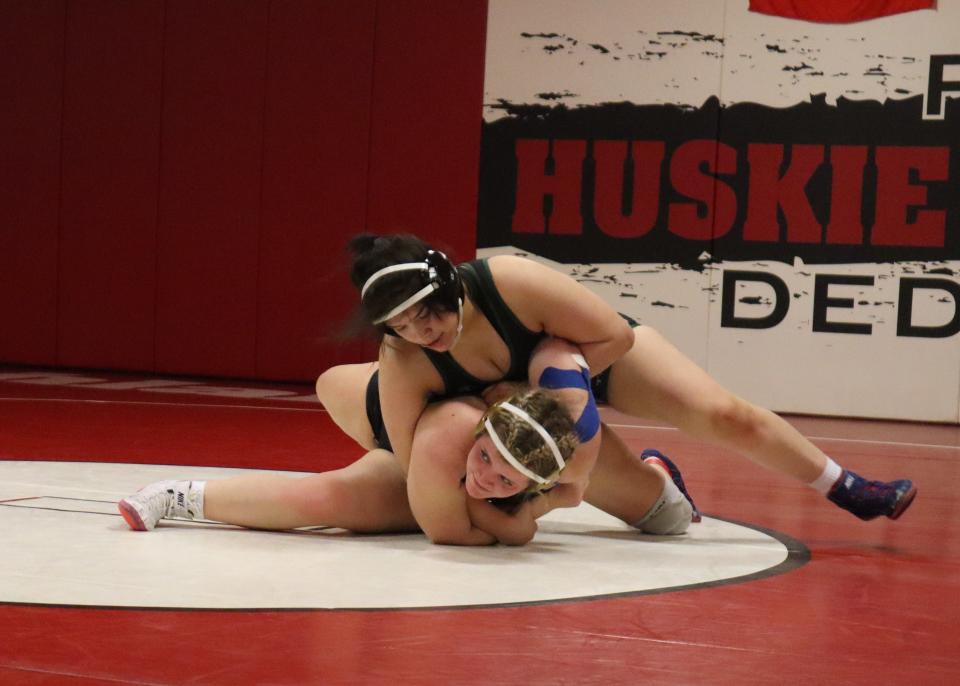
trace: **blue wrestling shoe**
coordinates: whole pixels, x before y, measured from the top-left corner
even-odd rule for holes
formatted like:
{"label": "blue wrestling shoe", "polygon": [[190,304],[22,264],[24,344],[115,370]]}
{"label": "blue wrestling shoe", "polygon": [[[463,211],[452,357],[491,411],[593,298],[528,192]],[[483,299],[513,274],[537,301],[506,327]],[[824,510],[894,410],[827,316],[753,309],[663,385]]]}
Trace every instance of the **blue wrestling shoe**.
{"label": "blue wrestling shoe", "polygon": [[897,480],[889,482],[869,481],[848,470],[844,470],[827,495],[829,500],[863,520],[870,520],[882,515],[894,520],[900,517],[912,503],[917,493],[917,489],[910,480]]}
{"label": "blue wrestling shoe", "polygon": [[666,471],[670,476],[673,482],[688,501],[693,511],[691,517],[691,521],[695,523],[700,522],[702,518],[700,513],[686,488],[680,471],[674,462],[657,450],[653,449],[644,449],[641,454],[641,459],[644,463],[657,465]]}

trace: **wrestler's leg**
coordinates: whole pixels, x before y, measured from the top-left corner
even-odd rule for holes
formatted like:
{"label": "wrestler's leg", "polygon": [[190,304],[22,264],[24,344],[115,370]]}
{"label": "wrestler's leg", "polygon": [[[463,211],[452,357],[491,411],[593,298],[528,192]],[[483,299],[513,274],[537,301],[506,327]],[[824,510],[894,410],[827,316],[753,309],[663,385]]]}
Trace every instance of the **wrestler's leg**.
{"label": "wrestler's leg", "polygon": [[661,469],[643,463],[639,457],[632,454],[621,438],[603,423],[601,427],[602,437],[599,453],[584,494],[585,501],[631,525],[639,521],[649,512],[664,490],[664,478]]}
{"label": "wrestler's leg", "polygon": [[608,402],[616,409],[629,415],[659,418],[676,426],[688,434],[729,448],[765,467],[801,481],[827,497],[836,504],[865,520],[884,515],[896,520],[909,506],[917,492],[911,480],[903,479],[889,482],[869,481],[850,471],[842,468],[779,416],[770,411],[752,404],[725,389],[650,327],[640,327],[635,330],[635,341],[632,349],[612,366],[608,388]]}
{"label": "wrestler's leg", "polygon": [[132,529],[152,530],[159,519],[167,517],[208,519],[257,529],[285,529],[321,525],[344,528],[358,532],[394,532],[418,530],[407,500],[405,479],[392,454],[380,449],[369,452],[348,467],[305,477],[296,477],[259,473],[206,482],[186,481],[159,482],[120,502],[120,509]]}
{"label": "wrestler's leg", "polygon": [[378,369],[378,362],[339,365],[332,367],[321,374],[316,383],[316,391],[318,398],[329,413],[332,420],[348,435],[366,449],[371,450],[376,447],[373,432],[367,419],[366,404],[366,390],[371,376]]}
{"label": "wrestler's leg", "polygon": [[360,532],[408,531],[418,529],[407,500],[405,479],[391,452],[376,449],[344,468],[305,477],[294,477],[266,474],[245,475],[229,479],[206,482],[205,518],[254,528],[283,529],[319,525],[333,526]]}
{"label": "wrestler's leg", "polygon": [[657,418],[673,424],[689,435],[733,449],[766,467],[810,484],[822,474],[828,458],[793,427],[774,413],[745,401],[724,388],[653,329],[643,326],[636,329],[634,347],[612,366],[608,390],[608,403],[617,410],[633,416]]}

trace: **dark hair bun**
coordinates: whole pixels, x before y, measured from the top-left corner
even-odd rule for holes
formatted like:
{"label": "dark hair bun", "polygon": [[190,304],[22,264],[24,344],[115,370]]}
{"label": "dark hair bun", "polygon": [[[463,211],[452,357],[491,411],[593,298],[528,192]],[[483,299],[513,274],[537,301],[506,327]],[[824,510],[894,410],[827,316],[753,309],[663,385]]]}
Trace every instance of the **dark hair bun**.
{"label": "dark hair bun", "polygon": [[348,249],[351,255],[356,258],[374,249],[378,236],[370,233],[363,233],[355,236],[351,239],[348,245]]}

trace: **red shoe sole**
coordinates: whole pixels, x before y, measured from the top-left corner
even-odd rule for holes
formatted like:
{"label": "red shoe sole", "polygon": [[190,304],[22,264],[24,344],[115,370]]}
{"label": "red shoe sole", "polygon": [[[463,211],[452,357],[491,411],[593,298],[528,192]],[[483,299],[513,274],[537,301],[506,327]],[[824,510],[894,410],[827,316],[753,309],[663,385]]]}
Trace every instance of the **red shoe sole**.
{"label": "red shoe sole", "polygon": [[147,531],[147,527],[146,527],[137,511],[125,501],[123,500],[118,502],[118,509],[125,521],[132,530],[137,531]]}

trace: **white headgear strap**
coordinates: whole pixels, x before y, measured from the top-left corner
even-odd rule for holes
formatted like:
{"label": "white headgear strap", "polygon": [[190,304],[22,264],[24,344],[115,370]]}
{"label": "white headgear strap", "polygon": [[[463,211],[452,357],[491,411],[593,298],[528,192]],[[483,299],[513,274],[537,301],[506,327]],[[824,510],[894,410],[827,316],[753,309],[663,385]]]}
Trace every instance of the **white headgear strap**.
{"label": "white headgear strap", "polygon": [[372,284],[383,276],[393,273],[413,270],[428,271],[430,282],[425,286],[375,321],[374,324],[379,324],[396,316],[412,305],[418,302],[440,287],[436,279],[435,270],[426,262],[419,262],[415,263],[404,263],[388,266],[377,271],[368,278],[361,291],[361,301]]}
{"label": "white headgear strap", "polygon": [[453,341],[450,346],[451,351],[460,339],[463,328],[463,298],[458,298],[458,321],[457,330]]}
{"label": "white headgear strap", "polygon": [[396,316],[414,304],[425,298],[431,293],[440,287],[437,282],[433,281],[428,284],[385,314],[374,321],[373,324],[380,324]]}
{"label": "white headgear strap", "polygon": [[[564,468],[565,462],[556,443],[544,427],[523,410],[507,402],[502,402],[498,405],[522,419],[538,433],[552,452],[557,465],[558,472]],[[484,425],[485,429],[498,451],[511,466],[522,474],[536,483],[543,484],[549,483],[549,480],[535,473],[519,462],[506,447],[497,434],[489,418],[486,418]]]}
{"label": "white headgear strap", "polygon": [[403,263],[387,266],[373,273],[366,281],[361,291],[361,301],[364,297],[366,292],[371,286],[375,282],[379,279],[388,274],[404,271],[409,271],[413,270],[426,271],[429,269],[429,265],[425,262],[407,263]]}

